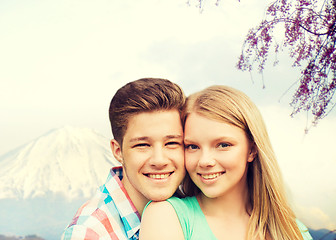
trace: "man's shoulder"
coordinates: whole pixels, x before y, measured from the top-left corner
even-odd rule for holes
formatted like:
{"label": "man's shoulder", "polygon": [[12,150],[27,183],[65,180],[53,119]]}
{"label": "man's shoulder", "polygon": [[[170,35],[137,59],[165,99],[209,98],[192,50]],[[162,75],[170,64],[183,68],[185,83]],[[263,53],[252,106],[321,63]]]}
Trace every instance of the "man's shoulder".
{"label": "man's shoulder", "polygon": [[80,207],[72,221],[69,225],[65,230],[62,239],[66,240],[69,239],[87,239],[90,235],[89,239],[99,239],[102,237],[115,235],[116,237],[111,239],[126,239],[126,233],[124,227],[120,214],[112,201],[106,201],[109,197],[108,195],[97,192],[95,196]]}
{"label": "man's shoulder", "polygon": [[75,216],[76,217],[88,217],[95,214],[95,212],[99,211],[100,210],[104,210],[107,206],[108,203],[109,205],[109,201],[106,200],[110,198],[110,196],[109,195],[98,190],[95,195],[81,206],[78,210]]}
{"label": "man's shoulder", "polygon": [[92,218],[96,218],[105,214],[108,215],[109,212],[113,212],[114,208],[116,211],[115,205],[110,201],[106,200],[111,198],[108,194],[97,191],[93,198],[92,198],[83,204],[77,211],[72,221],[69,226],[69,227],[73,225],[85,225],[90,224]]}
{"label": "man's shoulder", "polygon": [[110,173],[107,180],[103,185],[99,187],[93,197],[83,204],[78,210],[75,216],[76,217],[88,217],[95,214],[95,212],[102,210],[103,211],[107,211],[106,207],[110,208],[111,209],[115,208],[115,204],[113,204],[113,200],[107,188],[107,185],[118,185],[113,178],[110,177],[112,173]]}
{"label": "man's shoulder", "polygon": [[[109,198],[109,194],[105,191],[104,193],[103,189],[105,189],[105,185],[100,186],[96,192],[93,197],[80,206],[75,215],[70,223],[66,228],[63,234],[62,239],[84,239],[86,235],[90,236],[90,239],[95,239],[101,235],[99,228],[101,228],[101,221],[97,218],[100,216],[106,215],[106,199]],[[107,180],[109,181],[110,176]]]}
{"label": "man's shoulder", "polygon": [[[133,211],[131,203],[127,204],[127,196],[121,196],[123,193],[115,172],[111,171],[105,184],[100,187],[94,196],[80,207],[71,222],[65,230],[62,239],[66,240],[75,239],[99,239],[106,236],[109,239],[130,239],[127,235],[131,236],[137,232],[140,221],[138,217],[138,213]],[[130,216],[125,217],[123,211],[128,213]],[[117,200],[112,196],[118,195]],[[125,199],[122,201],[118,199]]]}

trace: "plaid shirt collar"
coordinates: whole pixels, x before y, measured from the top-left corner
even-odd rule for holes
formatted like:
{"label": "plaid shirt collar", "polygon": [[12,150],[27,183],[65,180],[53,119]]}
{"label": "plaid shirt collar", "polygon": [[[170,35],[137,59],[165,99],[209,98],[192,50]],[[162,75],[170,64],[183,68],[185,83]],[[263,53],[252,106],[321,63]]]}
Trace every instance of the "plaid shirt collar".
{"label": "plaid shirt collar", "polygon": [[[119,213],[125,227],[128,238],[132,238],[135,234],[137,239],[138,238],[140,226],[140,221],[141,217],[139,213],[135,207],[126,190],[121,181],[123,177],[123,170],[121,166],[116,166],[118,167],[113,167],[110,171],[110,175],[119,186],[119,189],[123,192],[113,190],[107,184],[106,188],[114,203]],[[117,204],[121,202],[127,202],[130,204]],[[107,180],[111,181],[112,179]]]}

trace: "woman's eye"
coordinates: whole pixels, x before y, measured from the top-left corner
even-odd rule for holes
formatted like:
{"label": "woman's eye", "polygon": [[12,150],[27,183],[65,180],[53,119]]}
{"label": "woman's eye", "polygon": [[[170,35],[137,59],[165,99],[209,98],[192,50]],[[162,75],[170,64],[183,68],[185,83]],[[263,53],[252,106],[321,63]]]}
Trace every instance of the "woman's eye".
{"label": "woman's eye", "polygon": [[197,145],[191,144],[187,144],[189,145],[185,145],[185,149],[188,150],[195,150],[199,148]]}
{"label": "woman's eye", "polygon": [[230,146],[230,144],[226,143],[219,143],[218,146],[218,148],[226,148]]}

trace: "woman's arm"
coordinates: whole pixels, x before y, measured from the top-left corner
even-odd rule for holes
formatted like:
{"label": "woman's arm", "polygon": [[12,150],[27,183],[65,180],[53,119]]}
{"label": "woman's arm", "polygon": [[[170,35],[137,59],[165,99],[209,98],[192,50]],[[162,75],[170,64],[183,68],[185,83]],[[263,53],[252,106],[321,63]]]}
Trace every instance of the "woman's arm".
{"label": "woman's arm", "polygon": [[178,218],[176,213],[174,209],[170,203],[166,201],[160,202],[151,202],[147,207],[142,215],[140,231],[140,240],[158,240],[156,239],[165,240],[184,240],[183,232]]}

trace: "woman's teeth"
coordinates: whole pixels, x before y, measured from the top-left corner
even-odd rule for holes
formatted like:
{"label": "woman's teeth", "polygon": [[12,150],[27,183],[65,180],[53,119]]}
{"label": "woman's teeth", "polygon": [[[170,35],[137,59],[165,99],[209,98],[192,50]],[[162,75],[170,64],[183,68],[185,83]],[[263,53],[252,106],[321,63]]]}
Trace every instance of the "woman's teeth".
{"label": "woman's teeth", "polygon": [[213,179],[218,177],[223,174],[222,171],[221,173],[207,174],[201,174],[201,177],[205,179]]}

